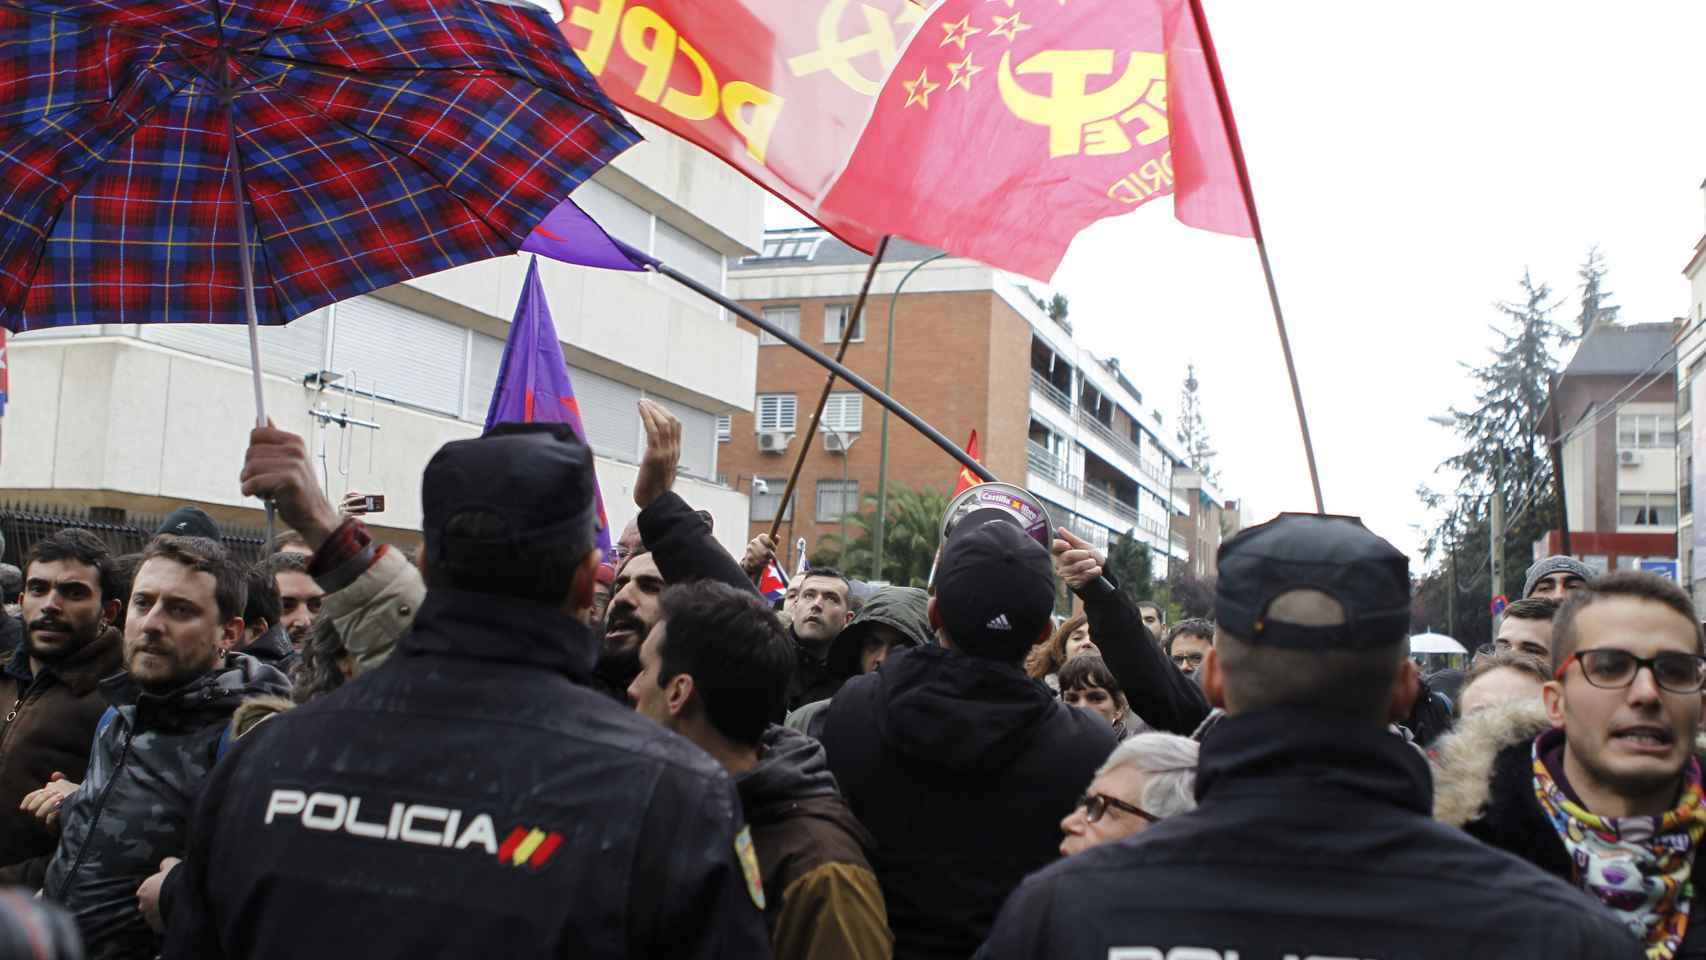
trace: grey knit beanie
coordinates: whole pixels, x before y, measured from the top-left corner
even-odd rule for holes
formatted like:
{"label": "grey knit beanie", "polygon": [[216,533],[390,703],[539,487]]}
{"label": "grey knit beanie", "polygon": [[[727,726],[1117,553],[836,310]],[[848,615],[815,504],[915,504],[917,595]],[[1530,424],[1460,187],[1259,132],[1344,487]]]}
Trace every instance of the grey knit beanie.
{"label": "grey knit beanie", "polygon": [[1573,574],[1580,577],[1585,581],[1590,581],[1597,576],[1596,571],[1575,558],[1562,555],[1553,555],[1535,562],[1527,571],[1522,598],[1530,597],[1539,580],[1552,574],[1562,572]]}

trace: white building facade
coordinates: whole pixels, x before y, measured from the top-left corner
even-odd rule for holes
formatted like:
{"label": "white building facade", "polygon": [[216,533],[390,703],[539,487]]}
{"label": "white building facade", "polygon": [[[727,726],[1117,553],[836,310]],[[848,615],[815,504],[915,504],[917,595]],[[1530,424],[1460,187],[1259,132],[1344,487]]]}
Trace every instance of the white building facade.
{"label": "white building facade", "polygon": [[[1706,529],[1696,523],[1695,508],[1706,495],[1706,459],[1697,464],[1696,458],[1706,457],[1706,371],[1706,233],[1702,234],[1683,273],[1690,283],[1690,301],[1676,348],[1676,464],[1679,505],[1677,554],[1680,581],[1688,588],[1698,608],[1706,599],[1706,564],[1700,561],[1700,538]],[[1701,183],[1702,200],[1706,202],[1706,182]]]}
{"label": "white building facade", "polygon": [[[242,326],[102,325],[36,331],[14,337],[9,344],[10,394],[0,438],[0,498],[58,507],[158,514],[190,502],[223,522],[259,527],[265,515],[238,492],[238,475],[254,413],[246,334]],[[429,459],[445,442],[479,435],[491,399],[501,355],[527,267],[527,257],[512,256],[459,267],[339,303],[260,334],[266,404],[273,422],[306,438],[334,502],[347,491],[385,494],[387,511],[369,518],[382,537],[412,543],[420,527],[420,477]],[[743,547],[748,497],[717,483],[716,418],[752,406],[757,342],[716,305],[655,274],[593,270],[540,259],[541,277],[574,385],[613,529],[619,531],[636,512],[630,495],[645,439],[635,404],[646,397],[669,407],[684,424],[681,494],[717,518],[717,535],[737,554]],[[646,138],[576,192],[575,199],[612,234],[720,290],[728,261],[755,251],[764,233],[762,192],[733,169],[656,127],[635,120]],[[377,430],[332,423],[315,411],[377,423]]]}

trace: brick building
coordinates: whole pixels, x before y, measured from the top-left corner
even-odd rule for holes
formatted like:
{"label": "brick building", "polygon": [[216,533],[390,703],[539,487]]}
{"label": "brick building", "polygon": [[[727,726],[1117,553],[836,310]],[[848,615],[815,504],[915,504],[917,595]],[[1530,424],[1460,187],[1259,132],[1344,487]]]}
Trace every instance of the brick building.
{"label": "brick building", "polygon": [[[1049,319],[1027,291],[1004,273],[970,260],[936,256],[937,250],[892,240],[844,362],[879,387],[885,380],[891,299],[895,316],[890,393],[957,443],[977,430],[981,460],[1001,479],[1023,485],[1046,500],[1055,516],[1101,547],[1128,529],[1156,552],[1158,573],[1186,555],[1186,541],[1171,535],[1170,517],[1189,508],[1171,489],[1172,472],[1181,457],[1163,433],[1160,417],[1113,362],[1097,358],[1074,341],[1069,327]],[[751,534],[767,531],[826,376],[821,367],[781,342],[761,334],[753,413],[734,413],[719,424],[719,468],[723,482],[752,495]],[[729,268],[730,295],[832,355],[870,259],[815,228],[768,231],[763,253]],[[803,537],[812,552],[823,535],[841,533],[844,518],[861,512],[863,497],[878,488],[883,408],[848,386],[837,383],[781,530],[787,545]],[[955,461],[905,424],[891,417],[887,457],[889,486],[953,488],[959,470]],[[899,297],[893,292],[910,271]]]}

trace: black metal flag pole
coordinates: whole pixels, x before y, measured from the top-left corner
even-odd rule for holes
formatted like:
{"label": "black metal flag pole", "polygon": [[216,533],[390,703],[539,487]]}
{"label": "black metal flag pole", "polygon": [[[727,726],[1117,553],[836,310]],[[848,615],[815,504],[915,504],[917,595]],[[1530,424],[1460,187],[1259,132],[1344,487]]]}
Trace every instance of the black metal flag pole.
{"label": "black metal flag pole", "polygon": [[852,370],[801,340],[798,336],[766,320],[760,315],[651,256],[615,239],[618,246],[638,263],[644,263],[646,268],[675,281],[718,304],[808,357],[881,405],[924,436],[984,481],[992,482],[998,479],[989,469],[974,459],[944,435],[886,393]]}

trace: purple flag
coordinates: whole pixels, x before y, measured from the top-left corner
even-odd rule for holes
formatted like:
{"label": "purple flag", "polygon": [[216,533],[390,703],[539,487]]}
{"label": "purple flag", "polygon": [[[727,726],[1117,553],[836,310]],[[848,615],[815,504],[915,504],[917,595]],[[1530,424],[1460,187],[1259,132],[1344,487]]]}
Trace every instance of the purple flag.
{"label": "purple flag", "polygon": [[639,253],[612,238],[570,198],[564,200],[541,221],[523,243],[520,249],[567,263],[606,269],[637,271],[644,269],[644,263],[629,253]]}
{"label": "purple flag", "polygon": [[[584,444],[586,437],[570,378],[538,274],[537,259],[532,258],[505,347],[485,425],[487,431],[500,422],[531,423],[566,423]],[[602,496],[595,477],[595,497],[598,526],[598,546],[605,562],[609,561],[611,546],[609,527]]]}

